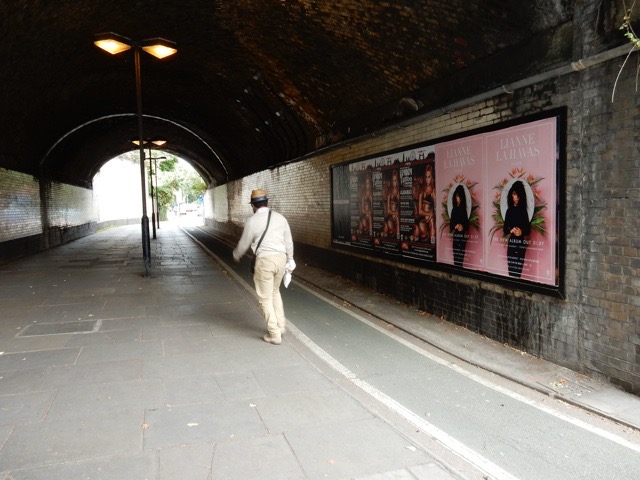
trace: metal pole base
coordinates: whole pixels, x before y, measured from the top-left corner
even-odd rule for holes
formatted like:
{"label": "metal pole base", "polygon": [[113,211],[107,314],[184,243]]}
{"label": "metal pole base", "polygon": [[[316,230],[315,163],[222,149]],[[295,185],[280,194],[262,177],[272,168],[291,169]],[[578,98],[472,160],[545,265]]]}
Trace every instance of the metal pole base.
{"label": "metal pole base", "polygon": [[153,228],[152,229],[153,235],[153,239],[157,239],[156,228],[156,224],[155,213],[152,213],[152,218],[151,220]]}
{"label": "metal pole base", "polygon": [[144,275],[145,277],[149,277],[151,272],[151,265],[150,244],[149,225],[149,221],[148,216],[144,215],[141,222],[142,226],[142,236],[143,256],[145,272]]}

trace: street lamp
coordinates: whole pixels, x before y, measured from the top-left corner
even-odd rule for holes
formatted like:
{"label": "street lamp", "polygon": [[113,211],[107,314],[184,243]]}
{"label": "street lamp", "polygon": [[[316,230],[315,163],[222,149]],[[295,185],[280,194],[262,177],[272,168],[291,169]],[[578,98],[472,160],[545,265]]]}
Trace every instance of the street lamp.
{"label": "street lamp", "polygon": [[142,198],[142,243],[145,273],[145,277],[149,277],[151,268],[149,222],[146,205],[145,172],[144,160],[145,156],[143,140],[142,104],[141,93],[140,49],[160,59],[167,57],[176,53],[175,43],[161,38],[148,39],[138,42],[114,33],[109,32],[96,35],[94,41],[95,45],[113,55],[132,49],[134,50],[138,129]]}
{"label": "street lamp", "polygon": [[159,208],[158,185],[157,164],[157,160],[168,158],[164,156],[156,157],[151,159],[154,163],[154,167],[153,172],[155,176],[155,187],[156,191],[155,200],[155,209],[157,213],[156,217],[157,221],[157,228],[160,229],[160,213]]}
{"label": "street lamp", "polygon": [[[151,148],[151,144],[158,146],[166,145],[166,140],[157,139],[155,140],[144,140],[142,143],[148,146],[149,150],[149,173],[150,191],[152,210],[152,227],[153,239],[157,239],[156,230],[156,217],[158,229],[159,229],[159,212],[157,198],[157,190],[154,195],[154,186],[153,182],[154,168],[155,164],[156,188],[157,189],[157,164],[154,160],[160,159],[164,159],[167,157],[162,157],[152,158]],[[132,143],[139,145],[139,140],[132,140]],[[157,211],[158,215],[156,216]]]}

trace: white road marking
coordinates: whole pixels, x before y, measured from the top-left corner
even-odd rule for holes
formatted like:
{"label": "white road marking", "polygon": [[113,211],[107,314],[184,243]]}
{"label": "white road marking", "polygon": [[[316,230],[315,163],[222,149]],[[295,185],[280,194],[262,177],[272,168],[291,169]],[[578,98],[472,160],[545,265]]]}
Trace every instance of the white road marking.
{"label": "white road marking", "polygon": [[[356,386],[424,432],[430,435],[453,452],[497,480],[518,480],[514,476],[434,425],[428,422],[387,395],[361,379],[316,344],[289,321],[288,330],[322,360]],[[553,409],[474,374],[455,364],[430,353],[326,297],[297,281],[296,284],[318,298],[348,314],[359,321],[373,328],[423,356],[464,376],[484,386],[546,413],[632,450],[640,453],[640,446],[621,437]],[[222,260],[198,241],[193,239],[214,258],[239,282],[249,291],[256,295],[252,288]]]}
{"label": "white road marking", "polygon": [[575,418],[565,414],[494,383],[475,374],[457,365],[432,354],[378,325],[350,310],[326,298],[304,285],[298,284],[298,285],[317,297],[382,333],[423,356],[464,376],[486,387],[503,394],[513,399],[535,408],[564,421],[607,439],[629,449],[640,453],[640,445],[631,442],[619,436]]}
{"label": "white road marking", "polygon": [[316,344],[289,322],[288,329],[308,348],[332,368],[341,374],[356,386],[419,429],[434,438],[453,452],[468,462],[472,464],[496,480],[518,480],[512,475],[432,424],[428,422],[393,399],[361,379]]}

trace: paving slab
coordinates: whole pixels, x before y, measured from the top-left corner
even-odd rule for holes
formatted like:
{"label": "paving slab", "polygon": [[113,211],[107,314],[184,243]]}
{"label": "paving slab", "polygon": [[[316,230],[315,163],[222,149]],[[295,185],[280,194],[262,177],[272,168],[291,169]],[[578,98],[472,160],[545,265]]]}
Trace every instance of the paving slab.
{"label": "paving slab", "polygon": [[150,450],[178,445],[186,445],[207,442],[218,442],[237,437],[241,438],[266,434],[266,429],[255,408],[248,402],[238,401],[211,403],[191,405],[166,406],[162,408],[147,410],[145,417],[144,434],[144,450]]}
{"label": "paving slab", "polygon": [[0,355],[0,372],[35,369],[53,366],[73,364],[81,352],[81,348],[58,348],[52,350],[30,351],[25,352],[7,353]]}
{"label": "paving slab", "polygon": [[140,452],[142,439],[142,411],[120,411],[114,414],[84,416],[74,421],[65,420],[49,421],[37,421],[33,419],[31,423],[22,423],[17,425],[0,450],[0,465],[3,470],[52,465],[75,461],[122,454],[134,454]]}
{"label": "paving slab", "polygon": [[[299,462],[286,439],[281,435],[266,435],[258,437],[244,438],[222,442],[216,444],[212,469],[212,479],[218,480],[273,479],[304,480],[308,478],[303,471]],[[254,452],[248,456],[247,452]]]}
{"label": "paving slab", "polygon": [[9,425],[43,420],[49,409],[49,408],[55,397],[55,392],[49,391],[45,392],[32,392],[0,396],[0,412],[2,412],[0,419],[0,424],[5,425]]}
{"label": "paving slab", "polygon": [[179,479],[202,480],[210,480],[212,477],[212,459],[214,455],[214,447],[213,443],[205,443],[207,444],[185,445],[181,445],[160,449],[157,454],[159,465],[159,471],[157,480],[174,480]]}
{"label": "paving slab", "polygon": [[10,480],[66,480],[75,479],[84,480],[151,479],[156,478],[157,472],[157,455],[152,452],[132,455],[116,455],[84,461],[76,461],[37,468],[29,468],[12,470]]}
{"label": "paving slab", "polygon": [[143,361],[140,357],[135,359],[115,360],[106,362],[98,363],[77,364],[53,367],[47,370],[45,377],[41,383],[39,388],[46,390],[64,389],[68,387],[80,387],[93,384],[108,384],[116,382],[138,381],[142,379],[143,365]]}

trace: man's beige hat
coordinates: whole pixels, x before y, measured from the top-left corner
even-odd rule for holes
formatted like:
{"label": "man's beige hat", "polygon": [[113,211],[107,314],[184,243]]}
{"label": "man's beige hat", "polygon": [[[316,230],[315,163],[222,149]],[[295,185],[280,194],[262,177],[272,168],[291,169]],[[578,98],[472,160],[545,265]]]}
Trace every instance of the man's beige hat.
{"label": "man's beige hat", "polygon": [[263,201],[268,200],[267,193],[265,190],[260,189],[256,189],[252,191],[251,196],[251,202],[249,203],[254,203]]}

